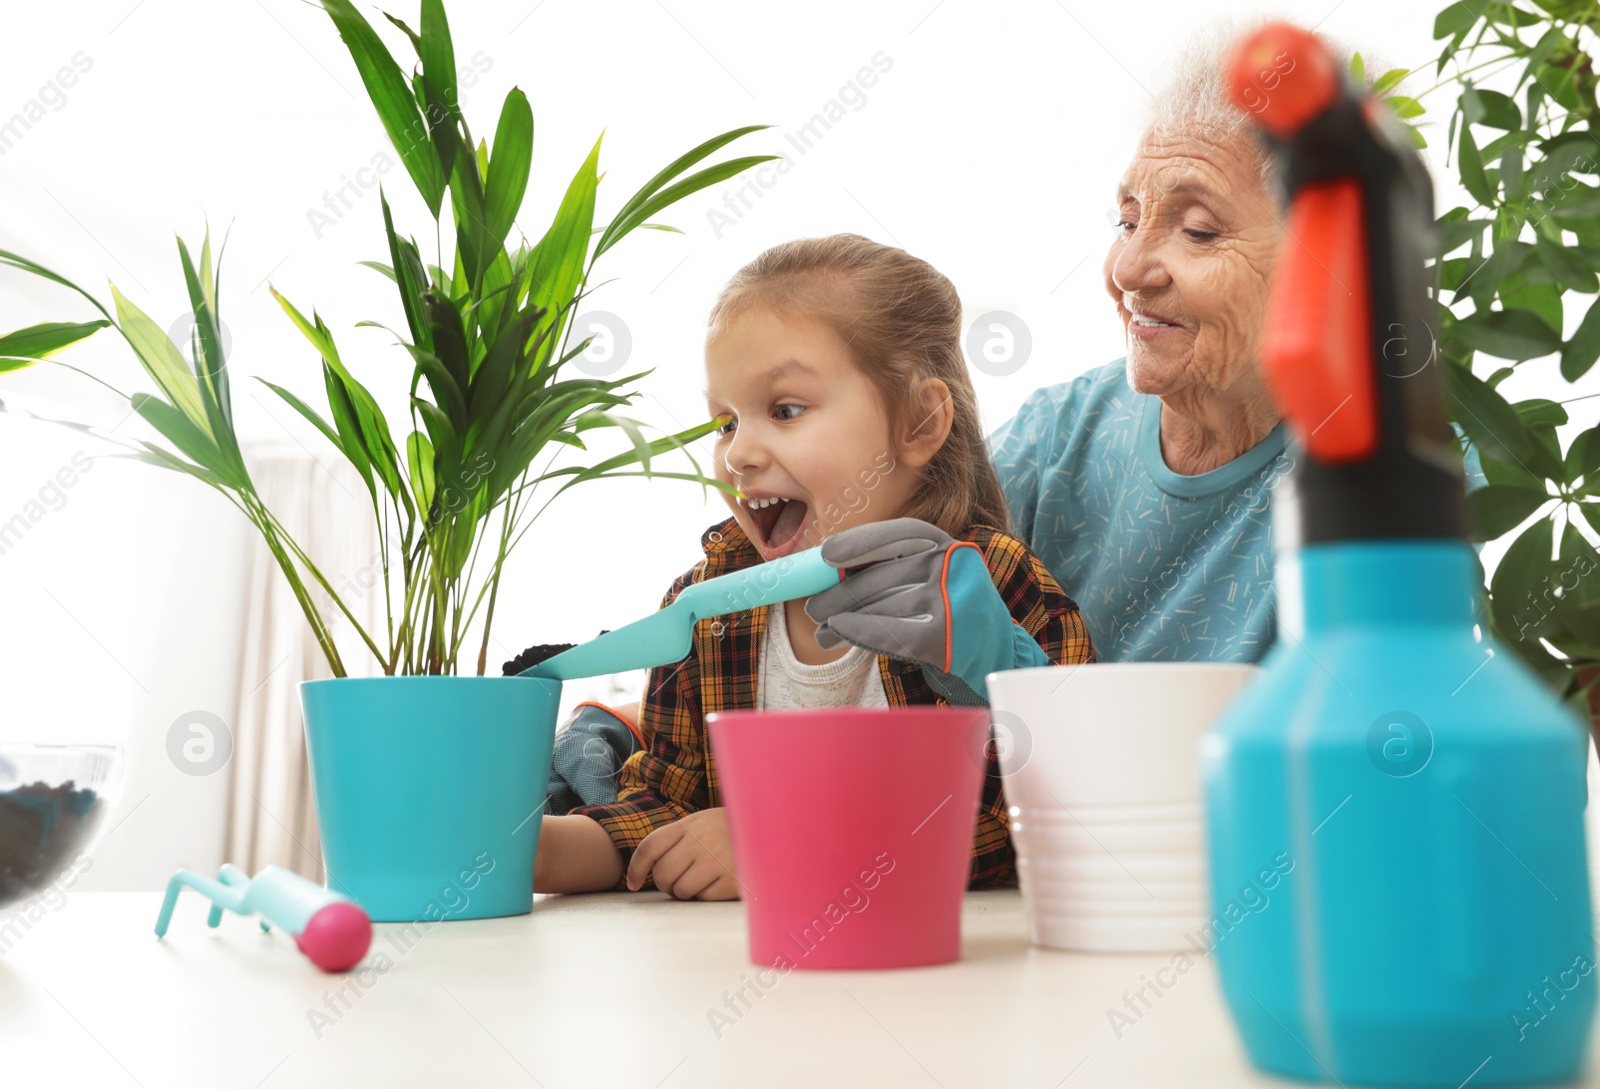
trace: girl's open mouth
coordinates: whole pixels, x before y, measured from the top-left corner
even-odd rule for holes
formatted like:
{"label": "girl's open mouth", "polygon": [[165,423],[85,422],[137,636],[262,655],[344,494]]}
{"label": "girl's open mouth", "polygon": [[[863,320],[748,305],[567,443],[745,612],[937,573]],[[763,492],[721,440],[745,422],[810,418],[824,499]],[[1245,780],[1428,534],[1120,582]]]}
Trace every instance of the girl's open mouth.
{"label": "girl's open mouth", "polygon": [[[800,499],[747,500],[743,503],[756,531],[758,548],[768,560],[799,550],[804,535],[809,506]],[[755,507],[753,502],[765,502],[765,506]]]}

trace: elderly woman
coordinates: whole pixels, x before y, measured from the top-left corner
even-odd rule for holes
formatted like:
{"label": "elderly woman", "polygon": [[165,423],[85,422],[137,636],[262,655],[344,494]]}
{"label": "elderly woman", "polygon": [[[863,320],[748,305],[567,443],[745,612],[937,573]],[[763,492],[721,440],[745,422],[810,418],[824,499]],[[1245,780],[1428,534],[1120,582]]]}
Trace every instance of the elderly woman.
{"label": "elderly woman", "polygon": [[1127,356],[1067,382],[1037,390],[989,442],[1011,510],[1013,532],[1028,543],[1083,611],[1101,661],[1257,661],[1269,650],[1275,635],[1270,515],[1270,486],[1289,466],[1285,429],[1259,370],[1259,344],[1268,288],[1282,234],[1268,162],[1245,115],[1227,100],[1222,79],[1232,31],[1199,40],[1186,51],[1116,190],[1117,230],[1103,264],[1104,284],[1125,330]]}

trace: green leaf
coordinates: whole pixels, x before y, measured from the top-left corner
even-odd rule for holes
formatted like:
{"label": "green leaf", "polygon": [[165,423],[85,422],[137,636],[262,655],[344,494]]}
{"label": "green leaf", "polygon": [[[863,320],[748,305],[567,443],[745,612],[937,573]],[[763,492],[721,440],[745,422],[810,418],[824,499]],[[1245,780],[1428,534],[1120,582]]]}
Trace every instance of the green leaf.
{"label": "green leaf", "polygon": [[1480,465],[1487,483],[1507,485],[1522,489],[1544,493],[1546,489],[1545,478],[1531,472],[1518,463],[1484,456],[1480,453]]}
{"label": "green leaf", "polygon": [[[583,280],[598,181],[598,160],[601,144],[599,139],[570,182],[554,220],[529,257],[528,271],[530,286],[528,302],[549,312],[540,324],[551,331],[559,330],[568,315],[563,310]],[[556,348],[557,336],[548,337],[549,351]]]}
{"label": "green leaf", "polygon": [[111,316],[96,298],[81,287],[57,273],[27,258],[7,250],[0,249],[0,264],[11,266],[64,286],[78,293],[86,299],[104,316],[109,320]]}
{"label": "green leaf", "polygon": [[609,240],[597,249],[596,256],[619,240],[650,217],[694,192],[733,177],[756,165],[775,160],[777,155],[743,157],[706,168],[668,187],[646,201],[626,217],[613,222],[607,233]]}
{"label": "green leaf", "polygon": [[[214,269],[210,244],[209,228],[208,227],[203,239],[198,280],[212,316],[219,316],[218,301],[218,271]],[[226,244],[226,234],[224,240],[224,249]],[[218,263],[221,256],[219,252]]]}
{"label": "green leaf", "polygon": [[503,245],[523,201],[529,176],[534,132],[533,117],[526,96],[516,87],[506,95],[494,139],[493,154],[485,184],[485,212],[490,245],[496,248]]}
{"label": "green leaf", "polygon": [[1472,529],[1471,539],[1475,541],[1488,541],[1496,539],[1518,526],[1553,497],[1542,491],[1534,491],[1504,484],[1490,484],[1470,492],[1467,497],[1468,512]]}
{"label": "green leaf", "polygon": [[455,385],[458,394],[464,396],[469,387],[470,373],[465,327],[461,315],[450,301],[430,288],[423,296],[430,327],[430,339],[433,345],[432,355],[441,362]]}
{"label": "green leaf", "polygon": [[506,399],[528,379],[522,352],[535,324],[544,316],[544,311],[536,307],[527,307],[501,330],[472,375],[468,397],[468,429],[484,422],[492,409]]}
{"label": "green leaf", "polygon": [[133,409],[192,461],[211,472],[230,486],[237,486],[240,481],[210,436],[182,413],[158,397],[142,393],[134,393],[130,398]]}
{"label": "green leaf", "polygon": [[[728,131],[702,143],[669,164],[648,181],[623,205],[603,234],[595,252],[596,257],[605,252],[627,232],[619,230],[619,226],[634,217],[634,213],[654,196],[668,182],[721,148],[745,135],[771,127],[764,125],[754,125]],[[634,220],[640,223],[646,216]]]}
{"label": "green leaf", "polygon": [[1542,318],[1528,310],[1514,309],[1473,314],[1456,322],[1455,332],[1469,347],[1495,357],[1520,361],[1550,354],[1561,348],[1561,337]]}
{"label": "green leaf", "polygon": [[1470,5],[1459,0],[1440,11],[1435,20],[1433,38],[1440,39],[1453,36],[1467,30],[1477,23],[1482,4]]}
{"label": "green leaf", "polygon": [[1497,566],[1490,583],[1492,613],[1496,629],[1502,638],[1526,657],[1536,662],[1539,656],[1531,654],[1528,644],[1537,645],[1537,639],[1549,629],[1553,606],[1543,597],[1553,565],[1552,559],[1553,533],[1550,519],[1540,519],[1531,524],[1509,547]]}
{"label": "green leaf", "polygon": [[1527,426],[1539,452],[1538,463],[1542,471],[1551,479],[1560,480],[1564,470],[1561,446],[1555,424],[1547,422],[1532,422]]}
{"label": "green leaf", "polygon": [[[456,248],[471,285],[480,286],[483,273],[493,258],[487,232],[482,178],[475,154],[464,144],[454,126],[445,123],[434,126],[433,135],[443,159],[450,164],[450,188],[456,235]],[[429,114],[438,115],[439,108],[436,102]],[[434,95],[430,83],[428,93]]]}
{"label": "green leaf", "polygon": [[1358,88],[1365,86],[1365,71],[1363,58],[1359,52],[1354,52],[1349,63],[1349,74],[1352,85]]}
{"label": "green leaf", "polygon": [[422,0],[420,38],[417,48],[423,67],[423,76],[438,93],[438,97],[453,122],[460,122],[459,95],[453,45],[442,0]]}
{"label": "green leaf", "polygon": [[437,406],[420,399],[413,399],[413,407],[422,418],[435,449],[441,456],[447,476],[453,476],[455,465],[459,464],[461,445],[449,420]]}
{"label": "green leaf", "polygon": [[1376,80],[1371,90],[1372,95],[1383,96],[1397,85],[1409,75],[1409,70],[1397,67],[1386,72]]}
{"label": "green leaf", "polygon": [[[1527,62],[1517,84],[1518,89],[1531,78],[1540,69],[1551,52],[1558,46],[1566,44],[1567,38],[1560,28],[1552,26],[1541,37],[1527,56]],[[1537,112],[1532,103],[1536,93],[1540,99],[1549,91],[1536,80],[1530,86],[1530,103],[1527,115],[1530,128],[1534,125]]]}
{"label": "green leaf", "polygon": [[1600,646],[1600,557],[1569,519],[1563,529],[1554,577],[1561,590],[1555,610],[1557,618],[1568,632],[1590,647]]}
{"label": "green leaf", "polygon": [[[641,462],[641,452],[637,449],[631,449],[591,466],[573,470],[558,471],[545,475],[554,476],[570,473],[574,476],[561,490],[587,479],[596,479],[603,475],[612,475],[614,470]],[[688,443],[714,431],[718,425],[714,420],[674,435],[670,435],[647,443],[649,454],[654,457],[673,450],[686,449]],[[608,415],[603,426],[623,426],[617,417]],[[634,475],[650,475],[660,477],[673,477],[677,474],[653,471]]]}
{"label": "green leaf", "polygon": [[1523,131],[1504,133],[1480,148],[1480,160],[1486,164],[1497,161],[1508,149],[1514,147],[1525,148],[1537,142],[1535,136]]}
{"label": "green leaf", "polygon": [[1600,188],[1571,179],[1575,183],[1565,188],[1558,188],[1546,194],[1543,205],[1558,224],[1574,228],[1592,223],[1600,214]]}
{"label": "green leaf", "polygon": [[1531,283],[1519,276],[1503,282],[1500,291],[1500,299],[1506,312],[1524,310],[1534,314],[1554,331],[1563,327],[1562,292],[1550,284]]}
{"label": "green leaf", "polygon": [[[180,237],[177,243],[191,306],[191,312],[196,335],[193,339],[193,368],[211,433],[234,475],[244,479],[246,471],[234,431],[227,371],[215,309],[214,281],[209,288],[195,268],[186,245]],[[201,261],[209,276],[209,235]]]}
{"label": "green leaf", "polygon": [[467,426],[468,413],[467,406],[462,390],[444,363],[436,356],[407,345],[416,365],[412,390],[413,396],[416,391],[416,379],[426,377],[436,405],[444,410],[453,430],[463,434]]}
{"label": "green leaf", "polygon": [[1540,67],[1535,77],[1545,88],[1550,97],[1569,111],[1576,111],[1582,108],[1583,103],[1575,88],[1575,73],[1564,63],[1547,63]]}
{"label": "green leaf", "polygon": [[1531,0],[1534,4],[1551,15],[1563,19],[1572,19],[1585,9],[1590,6],[1590,0]]}
{"label": "green leaf", "polygon": [[1595,531],[1600,533],[1600,501],[1591,501],[1578,504],[1579,510]]}
{"label": "green leaf", "polygon": [[1586,374],[1600,356],[1600,306],[1596,306],[1591,302],[1572,337],[1562,348],[1560,368],[1563,377],[1569,382],[1576,382]]}
{"label": "green leaf", "polygon": [[370,261],[361,261],[356,264],[371,268],[379,272],[392,281],[398,282],[393,268],[389,265],[380,262]]}
{"label": "green leaf", "polygon": [[91,336],[96,332],[111,325],[107,319],[81,323],[49,322],[38,324],[0,336],[0,373],[21,369]]}
{"label": "green leaf", "polygon": [[348,458],[350,457],[343,441],[333,429],[319,414],[296,395],[286,389],[264,379],[256,378],[270,389],[316,427],[335,447]]}
{"label": "green leaf", "polygon": [[1554,426],[1565,425],[1568,421],[1568,415],[1564,407],[1557,402],[1546,398],[1532,398],[1512,404],[1513,408],[1526,425],[1531,426],[1546,424]]}
{"label": "green leaf", "polygon": [[[1526,195],[1526,181],[1523,150],[1520,146],[1513,144],[1507,147],[1500,160],[1500,184],[1503,189],[1508,202],[1521,200]],[[1517,214],[1510,208],[1500,209],[1514,225],[1511,237],[1520,232],[1524,217]]]}
{"label": "green leaf", "polygon": [[390,495],[402,494],[398,459],[385,418],[371,393],[343,366],[330,332],[316,313],[309,322],[291,303],[274,289],[268,288],[294,323],[319,352],[324,362],[324,376],[332,412],[347,455],[366,477],[367,461],[377,471]]}
{"label": "green leaf", "polygon": [[1553,242],[1541,235],[1535,245],[1539,262],[1549,275],[1551,284],[1560,291],[1574,291],[1593,294],[1600,285],[1595,272],[1567,247]]}
{"label": "green leaf", "polygon": [[422,291],[427,287],[427,276],[413,242],[400,240],[394,229],[391,210],[380,185],[380,205],[382,209],[386,236],[390,250],[392,264],[409,330],[416,346],[431,351],[431,343],[428,336],[429,326],[425,319]]}
{"label": "green leaf", "polygon": [[1587,133],[1571,132],[1541,143],[1540,147],[1543,157],[1530,171],[1529,188],[1543,194],[1551,210],[1560,218],[1581,218],[1583,213],[1581,201],[1574,201],[1570,212],[1566,200],[1582,183],[1573,175],[1592,175],[1596,173],[1596,161],[1600,156],[1600,148]]}
{"label": "green leaf", "polygon": [[411,42],[413,49],[420,58],[422,46],[420,36],[405,22],[391,13],[381,12],[388,21],[403,32]]}
{"label": "green leaf", "polygon": [[1478,447],[1483,457],[1517,464],[1531,474],[1543,476],[1538,448],[1527,426],[1503,397],[1464,366],[1451,364],[1445,368],[1453,406],[1452,417]]}
{"label": "green leaf", "polygon": [[1425,113],[1425,109],[1415,98],[1401,95],[1391,95],[1383,99],[1397,118],[1404,120],[1420,116]]}
{"label": "green leaf", "polygon": [[218,490],[226,490],[227,485],[211,471],[187,461],[159,446],[136,439],[143,449],[123,454],[101,455],[110,458],[125,458],[193,477]]}
{"label": "green leaf", "polygon": [[1600,494],[1600,424],[1576,435],[1567,452],[1564,463],[1566,483],[1576,486],[1580,480],[1584,481],[1583,491],[1588,494]]}
{"label": "green leaf", "polygon": [[376,493],[372,472],[372,460],[367,452],[356,407],[350,395],[330,365],[324,359],[323,372],[326,393],[339,438],[337,444],[361,476],[375,501]]}
{"label": "green leaf", "polygon": [[433,216],[437,219],[440,213],[446,180],[433,147],[427,137],[428,129],[402,72],[371,26],[349,0],[322,0],[322,6],[328,13],[350,53],[383,126]]}
{"label": "green leaf", "polygon": [[140,309],[124,297],[113,283],[111,289],[119,320],[119,329],[134,349],[146,371],[165,395],[169,403],[183,414],[210,438],[210,427],[196,378],[188,369],[179,351],[164,331]]}
{"label": "green leaf", "polygon": [[1463,185],[1480,205],[1492,206],[1494,202],[1489,185],[1484,173],[1483,162],[1478,148],[1471,134],[1470,124],[1462,124],[1460,132],[1458,167],[1460,171]]}
{"label": "green leaf", "polygon": [[1482,114],[1478,117],[1472,119],[1472,123],[1503,130],[1512,131],[1521,129],[1521,113],[1515,101],[1503,93],[1483,88],[1473,88]]}
{"label": "green leaf", "polygon": [[427,510],[432,507],[436,486],[434,449],[427,436],[420,432],[414,431],[408,436],[406,444],[408,466],[413,490],[420,509]]}

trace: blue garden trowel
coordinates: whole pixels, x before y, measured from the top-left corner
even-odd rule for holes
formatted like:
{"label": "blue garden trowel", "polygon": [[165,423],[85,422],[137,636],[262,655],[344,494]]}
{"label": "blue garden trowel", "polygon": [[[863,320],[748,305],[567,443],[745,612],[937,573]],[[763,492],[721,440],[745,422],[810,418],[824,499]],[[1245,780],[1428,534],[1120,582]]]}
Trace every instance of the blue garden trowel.
{"label": "blue garden trowel", "polygon": [[682,660],[690,651],[693,628],[699,620],[810,596],[839,583],[844,573],[823,561],[820,548],[813,548],[742,570],[687,586],[667,608],[567,650],[522,671],[519,676],[564,680],[649,668]]}

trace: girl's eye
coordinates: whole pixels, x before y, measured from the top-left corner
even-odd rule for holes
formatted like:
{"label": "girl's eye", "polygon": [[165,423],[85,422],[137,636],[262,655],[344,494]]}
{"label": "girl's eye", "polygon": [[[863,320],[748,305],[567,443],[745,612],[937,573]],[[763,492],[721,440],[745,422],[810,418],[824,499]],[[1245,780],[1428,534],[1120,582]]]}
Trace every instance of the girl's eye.
{"label": "girl's eye", "polygon": [[[796,404],[788,403],[780,404],[775,407],[775,412],[779,413],[781,419],[793,419],[801,413],[805,411],[804,407]],[[783,416],[782,414],[784,409],[795,409],[795,415],[791,416]]]}
{"label": "girl's eye", "polygon": [[731,415],[724,415],[716,418],[721,421],[715,432],[720,435],[725,435],[730,434],[735,422]]}

